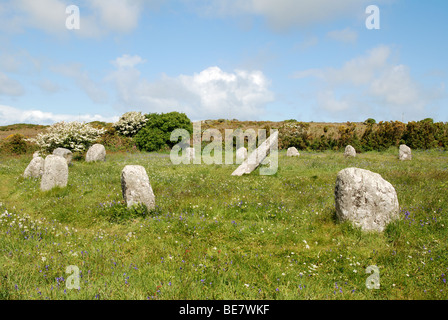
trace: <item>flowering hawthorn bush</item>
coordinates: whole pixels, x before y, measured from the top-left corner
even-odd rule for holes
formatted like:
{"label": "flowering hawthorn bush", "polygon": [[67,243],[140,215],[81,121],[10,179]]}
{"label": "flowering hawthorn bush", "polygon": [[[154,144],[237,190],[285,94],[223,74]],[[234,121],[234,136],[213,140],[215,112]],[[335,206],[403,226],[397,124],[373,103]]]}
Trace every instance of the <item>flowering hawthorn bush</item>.
{"label": "flowering hawthorn bush", "polygon": [[54,124],[47,128],[45,133],[39,133],[36,138],[28,139],[28,141],[34,142],[43,151],[51,152],[54,149],[59,147],[66,148],[74,152],[82,152],[104,133],[107,130],[94,128],[88,124],[75,121],[71,122],[63,122],[63,121]]}
{"label": "flowering hawthorn bush", "polygon": [[112,125],[118,133],[124,136],[131,137],[138,133],[138,131],[147,123],[147,119],[141,112],[131,111],[123,114],[117,122]]}

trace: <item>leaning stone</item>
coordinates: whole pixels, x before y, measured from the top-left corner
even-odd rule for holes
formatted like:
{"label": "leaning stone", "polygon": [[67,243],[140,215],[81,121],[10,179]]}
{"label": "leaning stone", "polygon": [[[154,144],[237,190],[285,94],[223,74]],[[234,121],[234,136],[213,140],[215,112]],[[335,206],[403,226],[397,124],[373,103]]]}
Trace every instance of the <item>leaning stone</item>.
{"label": "leaning stone", "polygon": [[337,176],[335,190],[335,200],[336,214],[340,221],[350,221],[356,226],[365,231],[383,231],[389,222],[399,217],[399,205],[397,195],[393,186],[379,175],[368,170],[356,168],[347,168],[339,172]]}
{"label": "leaning stone", "polygon": [[101,144],[93,144],[88,150],[86,154],[86,162],[103,161],[105,161],[106,155],[106,151],[105,147]]}
{"label": "leaning stone", "polygon": [[249,174],[259,166],[267,156],[269,153],[271,148],[278,143],[278,131],[273,132],[269,137],[256,149],[252,152],[249,156],[231,175],[236,176],[241,176],[244,174]]}
{"label": "leaning stone", "polygon": [[356,157],[356,150],[351,145],[347,145],[345,149],[344,156],[345,157]]}
{"label": "leaning stone", "polygon": [[411,149],[407,146],[403,144],[399,146],[399,159],[402,160],[411,160],[412,158]]}
{"label": "leaning stone", "polygon": [[53,155],[61,156],[61,157],[65,158],[68,165],[72,163],[71,162],[73,155],[71,151],[65,148],[57,148],[53,150]]}
{"label": "leaning stone", "polygon": [[149,210],[155,208],[155,197],[150,183],[149,178],[143,166],[137,165],[126,165],[122,171],[121,176],[121,180],[122,194],[125,201],[128,207],[129,207],[135,204],[142,204],[146,206]]}
{"label": "leaning stone", "polygon": [[37,157],[33,157],[33,158],[25,170],[23,176],[26,178],[40,178],[43,174],[44,164],[44,160],[42,157],[38,156]]}
{"label": "leaning stone", "polygon": [[285,154],[289,157],[298,156],[300,156],[299,152],[298,151],[295,147],[291,147],[287,149],[287,154]]}
{"label": "leaning stone", "polygon": [[237,163],[241,163],[242,162],[247,158],[248,152],[246,148],[244,147],[240,147],[236,152],[236,159]]}
{"label": "leaning stone", "polygon": [[66,159],[60,156],[54,155],[48,155],[45,159],[44,164],[43,173],[40,187],[42,191],[46,191],[51,189],[57,186],[61,187],[65,187],[67,185],[68,175],[68,165]]}

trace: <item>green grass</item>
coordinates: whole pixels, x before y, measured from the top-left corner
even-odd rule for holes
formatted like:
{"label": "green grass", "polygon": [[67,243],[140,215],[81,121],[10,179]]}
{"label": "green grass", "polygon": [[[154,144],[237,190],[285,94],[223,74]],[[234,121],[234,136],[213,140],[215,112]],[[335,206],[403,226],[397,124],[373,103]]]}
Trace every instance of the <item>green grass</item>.
{"label": "green grass", "polygon": [[[313,153],[301,152],[300,158],[288,158],[283,150],[279,156],[279,170],[274,176],[260,176],[257,171],[242,177],[230,176],[237,165],[172,165],[168,154],[147,153],[109,154],[105,163],[88,163],[78,160],[69,169],[69,182],[66,188],[40,192],[39,180],[21,178],[31,156],[1,157],[0,166],[0,299],[423,299],[446,299],[448,295],[445,281],[448,270],[447,238],[448,216],[448,154],[440,151],[413,152],[413,161],[399,162],[396,149],[381,153],[375,152],[360,154],[355,159],[345,159],[341,153],[331,152]],[[401,220],[391,223],[384,233],[366,233],[335,219],[334,202],[334,185],[338,171],[351,166],[363,168],[379,173],[395,187],[399,198]],[[125,164],[138,164],[146,167],[156,198],[157,208],[149,212],[140,208],[127,209],[122,200],[120,174]],[[371,265],[379,266],[380,289],[368,289],[366,268]],[[70,289],[65,286],[71,275],[64,272],[70,264],[80,269],[80,289]]]}

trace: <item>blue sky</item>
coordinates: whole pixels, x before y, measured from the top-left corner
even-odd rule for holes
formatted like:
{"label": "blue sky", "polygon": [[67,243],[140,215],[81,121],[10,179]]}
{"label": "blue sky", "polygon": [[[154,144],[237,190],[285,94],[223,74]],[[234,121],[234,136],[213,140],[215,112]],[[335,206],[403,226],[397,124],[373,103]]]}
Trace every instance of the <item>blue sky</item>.
{"label": "blue sky", "polygon": [[[126,111],[140,111],[144,113],[177,111],[184,112],[193,120],[217,119],[262,120],[280,121],[287,119],[321,122],[363,121],[367,119],[410,121],[430,117],[437,121],[448,121],[448,103],[446,86],[448,75],[447,51],[448,1],[386,0],[316,0],[312,1],[286,0],[90,0],[1,0],[0,8],[0,125],[19,123],[49,124],[60,121],[115,121]],[[379,7],[380,29],[367,29],[365,22],[369,15],[365,10],[370,4]],[[79,30],[68,30],[66,8],[72,4],[79,8]]]}

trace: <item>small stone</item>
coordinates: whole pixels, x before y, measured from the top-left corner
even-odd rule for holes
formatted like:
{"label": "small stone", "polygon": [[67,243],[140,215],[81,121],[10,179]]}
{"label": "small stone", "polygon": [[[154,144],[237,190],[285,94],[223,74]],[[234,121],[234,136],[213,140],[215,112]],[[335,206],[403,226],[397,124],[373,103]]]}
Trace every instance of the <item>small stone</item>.
{"label": "small stone", "polygon": [[399,146],[399,159],[402,160],[411,160],[412,158],[411,149],[407,146],[403,144]]}
{"label": "small stone", "polygon": [[298,151],[295,147],[291,147],[287,149],[287,156],[289,157],[300,156],[299,152]]}
{"label": "small stone", "polygon": [[240,147],[236,152],[236,159],[237,163],[241,163],[242,162],[247,158],[248,152],[246,148],[244,147]]}
{"label": "small stone", "polygon": [[378,174],[365,169],[355,168],[347,168],[339,172],[337,176],[335,190],[335,200],[336,214],[340,221],[350,221],[356,226],[366,231],[383,231],[389,222],[399,217],[399,205],[396,191],[392,185]]}
{"label": "small stone", "polygon": [[51,189],[57,186],[61,187],[65,187],[67,185],[68,177],[68,165],[66,159],[60,156],[54,155],[48,155],[45,159],[44,164],[43,173],[40,187],[42,191],[46,191]]}
{"label": "small stone", "polygon": [[344,156],[344,157],[348,158],[346,157],[356,157],[356,150],[351,145],[347,145],[345,149]]}
{"label": "small stone", "polygon": [[150,183],[149,178],[143,166],[137,165],[126,165],[123,169],[121,175],[121,180],[122,194],[125,201],[128,207],[130,207],[135,204],[143,204],[150,210],[155,208],[155,197]]}
{"label": "small stone", "polygon": [[65,148],[57,148],[53,150],[53,155],[61,156],[61,157],[65,158],[68,165],[70,166],[73,155],[71,151]]}
{"label": "small stone", "polygon": [[106,151],[105,147],[101,144],[93,144],[88,150],[86,154],[86,162],[103,161],[105,161],[106,155]]}
{"label": "small stone", "polygon": [[38,156],[37,157],[33,157],[33,158],[25,170],[23,176],[26,178],[40,178],[43,174],[44,164],[44,160],[42,157]]}

